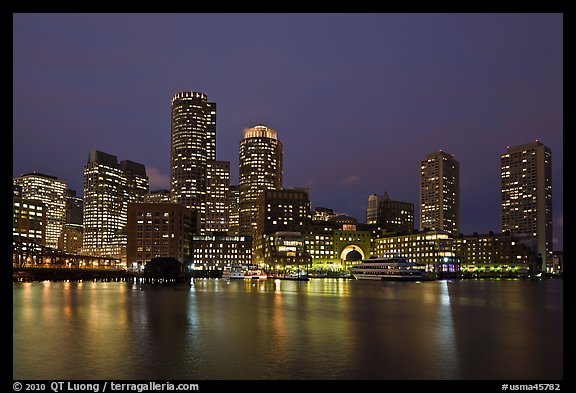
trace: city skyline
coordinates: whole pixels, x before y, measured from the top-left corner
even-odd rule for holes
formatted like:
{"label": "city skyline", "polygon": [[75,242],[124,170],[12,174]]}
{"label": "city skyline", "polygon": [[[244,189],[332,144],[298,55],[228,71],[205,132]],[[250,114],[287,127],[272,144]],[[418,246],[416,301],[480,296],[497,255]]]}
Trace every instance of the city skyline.
{"label": "city skyline", "polygon": [[[312,205],[331,208],[364,222],[368,195],[388,193],[391,199],[414,203],[418,216],[419,162],[429,153],[442,149],[460,162],[462,233],[500,231],[500,157],[508,147],[539,140],[552,150],[554,249],[562,249],[563,202],[562,197],[562,14],[403,15],[326,14],[254,15],[178,15],[14,14],[14,140],[13,177],[36,171],[55,176],[82,195],[82,169],[89,151],[98,150],[145,164],[151,189],[169,188],[170,98],[179,91],[203,91],[218,107],[216,159],[230,161],[230,184],[238,185],[238,148],[244,129],[262,123],[276,130],[284,146],[284,187],[308,187]],[[209,31],[197,50],[180,65],[168,61],[177,44],[144,30],[147,21],[170,24],[165,31],[177,33],[182,20]],[[239,30],[240,37],[231,38],[216,26]],[[154,48],[148,48],[131,31],[142,32]],[[250,22],[258,19],[267,34],[259,35]],[[337,27],[360,30],[357,37],[349,37]],[[222,49],[227,38],[238,46]],[[165,53],[165,64],[151,53]],[[33,63],[30,56],[41,56],[44,62]],[[298,22],[300,29],[288,30],[291,22]],[[116,35],[117,41],[106,40],[108,32]],[[387,56],[372,49],[385,47]],[[28,142],[38,140],[39,151]],[[65,141],[74,138],[74,150]],[[66,36],[67,28],[74,29],[74,35]],[[317,44],[323,44],[321,52],[314,51]],[[385,34],[395,32],[396,41]],[[100,29],[104,19],[108,30]]]}

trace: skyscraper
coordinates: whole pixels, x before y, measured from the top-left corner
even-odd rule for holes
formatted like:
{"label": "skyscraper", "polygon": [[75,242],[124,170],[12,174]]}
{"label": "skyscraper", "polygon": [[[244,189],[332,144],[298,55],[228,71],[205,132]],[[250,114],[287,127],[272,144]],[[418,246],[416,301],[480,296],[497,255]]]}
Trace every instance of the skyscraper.
{"label": "skyscraper", "polygon": [[228,192],[229,214],[228,235],[233,236],[239,236],[239,189],[238,185],[230,185]]}
{"label": "skyscraper", "polygon": [[148,179],[144,165],[129,160],[125,160],[118,163],[116,156],[94,150],[89,153],[88,161],[84,169],[84,208],[83,215],[84,229],[82,250],[86,255],[105,256],[126,260],[126,252],[127,236],[126,231],[128,202],[142,202],[148,191]]}
{"label": "skyscraper", "polygon": [[528,143],[507,148],[507,152],[500,157],[501,169],[501,230],[516,234],[521,234],[533,241],[533,248],[542,259],[542,268],[544,272],[546,262],[551,263],[553,247],[552,242],[552,165],[551,150],[539,141]]}
{"label": "skyscraper", "polygon": [[48,247],[58,249],[58,240],[63,229],[66,219],[66,182],[60,180],[56,177],[40,173],[34,172],[13,179],[13,184],[21,187],[21,198],[38,200],[44,203],[46,218],[45,245]]}
{"label": "skyscraper", "polygon": [[438,151],[427,155],[420,163],[420,230],[444,230],[457,235],[460,231],[460,203],[459,180],[459,162],[455,160],[452,155],[442,151]]}
{"label": "skyscraper", "polygon": [[78,254],[82,250],[83,216],[83,198],[76,196],[76,190],[70,189],[66,189],[66,218],[64,226],[59,238],[58,248],[64,252]]}
{"label": "skyscraper", "polygon": [[207,102],[207,94],[196,92],[186,91],[175,94],[172,99],[171,108],[171,165],[170,169],[171,183],[171,198],[173,202],[179,203],[200,213],[202,227],[204,227],[206,208],[206,189],[207,161],[216,159],[216,104]]}
{"label": "skyscraper", "polygon": [[41,259],[38,255],[45,246],[46,228],[46,222],[45,205],[42,201],[34,199],[23,199],[21,186],[14,184],[13,189],[13,262],[17,263],[21,265],[32,263],[40,263]]}
{"label": "skyscraper", "polygon": [[278,139],[276,131],[263,125],[259,125],[244,130],[244,139],[240,140],[239,156],[239,189],[240,193],[239,208],[239,225],[240,235],[255,237],[256,233],[259,206],[258,202],[260,194],[263,190],[270,189],[280,190],[282,186],[282,159],[283,155],[282,144]]}
{"label": "skyscraper", "polygon": [[225,161],[210,160],[207,162],[206,199],[206,209],[205,232],[222,232],[226,233],[228,229],[230,210],[229,200],[230,166],[230,161]]}

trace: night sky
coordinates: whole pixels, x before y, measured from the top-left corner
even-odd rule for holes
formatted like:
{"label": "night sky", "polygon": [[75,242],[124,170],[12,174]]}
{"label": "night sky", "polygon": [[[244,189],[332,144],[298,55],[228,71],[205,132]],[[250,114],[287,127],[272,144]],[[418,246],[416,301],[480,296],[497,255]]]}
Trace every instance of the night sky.
{"label": "night sky", "polygon": [[312,205],[332,208],[364,222],[368,194],[388,192],[390,199],[415,203],[415,227],[419,225],[419,164],[426,154],[442,149],[460,161],[461,191],[461,229],[464,234],[500,232],[500,156],[510,146],[539,140],[552,149],[554,249],[563,249],[563,19],[561,13],[427,14],[328,14],[144,14],[42,14],[13,14],[13,177],[35,171],[59,177],[82,196],[83,170],[89,151],[95,149],[146,165],[151,189],[169,188],[170,104],[173,94],[187,90],[207,93],[209,101],[217,103],[217,159],[231,162],[231,184],[238,184],[238,148],[244,129],[261,123],[275,129],[284,147],[284,187],[309,187]]}

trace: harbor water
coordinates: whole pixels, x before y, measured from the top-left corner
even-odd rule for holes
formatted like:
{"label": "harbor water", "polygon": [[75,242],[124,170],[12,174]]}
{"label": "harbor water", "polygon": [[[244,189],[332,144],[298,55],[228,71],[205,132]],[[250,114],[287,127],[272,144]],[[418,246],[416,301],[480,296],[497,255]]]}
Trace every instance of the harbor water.
{"label": "harbor water", "polygon": [[367,379],[407,380],[559,380],[563,378],[563,279],[531,280],[522,279],[444,280],[425,282],[384,282],[337,279],[312,279],[308,281],[195,279],[189,286],[143,286],[128,282],[14,282],[13,287],[13,379],[134,380],[272,380],[311,379],[334,380]]}

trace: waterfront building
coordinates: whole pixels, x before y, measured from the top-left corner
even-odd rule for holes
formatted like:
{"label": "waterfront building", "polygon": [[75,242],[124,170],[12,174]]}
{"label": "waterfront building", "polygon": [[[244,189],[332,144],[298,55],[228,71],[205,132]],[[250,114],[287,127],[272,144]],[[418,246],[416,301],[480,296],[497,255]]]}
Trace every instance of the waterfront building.
{"label": "waterfront building", "polygon": [[204,230],[205,233],[227,233],[229,224],[230,208],[229,198],[230,174],[230,161],[225,161],[209,160],[207,164],[206,195],[206,212]]}
{"label": "waterfront building", "polygon": [[127,265],[129,269],[141,271],[144,266],[153,258],[160,257],[168,257],[175,258],[186,266],[191,266],[193,261],[192,252],[192,237],[200,232],[200,218],[198,212],[176,203],[132,203],[128,204],[127,243]]}
{"label": "waterfront building", "polygon": [[258,125],[244,130],[244,138],[240,141],[239,154],[239,229],[240,235],[256,237],[259,207],[258,203],[261,191],[271,189],[282,190],[282,156],[283,152],[281,143],[275,130],[263,125]]}
{"label": "waterfront building", "polygon": [[[311,208],[308,189],[300,188],[275,190],[271,189],[263,190],[260,194],[257,204],[259,208],[257,218],[256,235],[253,239],[254,243],[253,257],[256,264],[281,265],[294,264],[302,264],[308,258],[302,234],[308,232],[311,219]],[[295,243],[290,246],[290,252],[285,253],[287,243]]]}
{"label": "waterfront building", "polygon": [[[192,239],[192,251],[193,269],[211,272],[220,271],[226,267],[237,266],[248,266],[252,264],[252,238],[244,236],[231,236],[223,234],[206,234],[204,235],[195,235]],[[217,273],[212,275],[218,276]]]}
{"label": "waterfront building", "polygon": [[[357,220],[352,217],[342,214],[334,214],[327,220],[313,220],[309,226],[310,230],[304,235],[306,248],[311,258],[311,269],[314,271],[345,271],[354,262],[371,256],[371,244],[373,233],[371,230],[357,223]],[[358,226],[363,228],[357,231]]]}
{"label": "waterfront building", "polygon": [[452,155],[442,151],[438,151],[427,155],[420,163],[420,230],[445,230],[452,234],[458,234],[460,231],[460,196],[459,163]]}
{"label": "waterfront building", "polygon": [[66,220],[66,182],[58,179],[57,177],[36,172],[32,172],[13,179],[13,184],[19,186],[22,199],[32,199],[44,202],[45,209],[42,213],[46,215],[45,246],[51,248],[58,249],[58,241]]}
{"label": "waterfront building", "polygon": [[427,265],[427,270],[442,275],[456,275],[460,270],[458,258],[454,252],[453,239],[452,235],[448,231],[435,230],[433,231],[424,231],[416,233],[400,235],[390,234],[390,236],[384,236],[375,240],[375,255],[391,254],[400,256],[411,262],[419,263]]}
{"label": "waterfront building", "polygon": [[408,202],[394,201],[390,199],[387,192],[382,195],[371,194],[368,198],[368,206],[366,212],[366,223],[377,225],[387,232],[412,232],[414,229],[414,204]]}
{"label": "waterfront building", "polygon": [[462,273],[466,275],[488,275],[492,274],[509,275],[526,275],[536,270],[537,266],[537,258],[535,253],[524,243],[514,235],[509,233],[495,233],[491,232],[487,234],[458,235],[453,238],[453,250],[460,263]]}
{"label": "waterfront building", "polygon": [[333,240],[335,255],[339,258],[338,260],[339,264],[343,270],[347,270],[354,262],[358,262],[371,256],[371,239],[369,231],[359,231],[355,228],[348,227],[349,229],[334,230],[334,240]]}
{"label": "waterfront building", "polygon": [[229,214],[228,231],[228,235],[233,236],[239,236],[239,197],[240,199],[239,189],[238,185],[230,185],[228,191]]}
{"label": "waterfront building", "polygon": [[143,202],[148,203],[171,203],[170,190],[164,189],[159,189],[157,190],[151,191],[147,194],[144,197]]}
{"label": "waterfront building", "polygon": [[148,179],[144,165],[128,160],[124,160],[118,163],[116,156],[93,149],[89,154],[88,161],[84,169],[84,203],[83,220],[84,227],[82,252],[86,255],[109,257],[120,259],[126,264],[127,227],[128,204],[132,202],[142,202],[148,191]]}
{"label": "waterfront building", "polygon": [[313,220],[309,225],[310,230],[304,234],[306,248],[311,258],[312,270],[336,270],[341,268],[339,259],[334,248],[334,231],[342,227],[336,222],[325,220]]}
{"label": "waterfront building", "polygon": [[171,200],[199,212],[201,221],[201,227],[203,232],[206,212],[206,196],[207,162],[216,159],[216,104],[209,102],[206,94],[192,91],[184,91],[173,95],[171,102],[171,149],[170,158]]}
{"label": "waterfront building", "polygon": [[36,199],[26,199],[22,198],[21,187],[15,184],[13,187],[13,253],[13,264],[22,265],[29,263],[38,263],[42,262],[38,256],[46,246],[46,226],[47,218],[45,212],[46,211],[44,202]]}
{"label": "waterfront building", "polygon": [[514,234],[524,234],[534,239],[536,251],[540,259],[540,271],[546,271],[546,265],[552,262],[553,243],[552,206],[552,163],[551,150],[539,141],[535,141],[530,143],[508,147],[506,152],[500,156],[501,176],[501,232],[509,231]]}
{"label": "waterfront building", "polygon": [[267,267],[267,269],[273,271],[276,276],[283,276],[287,274],[291,271],[297,271],[306,270],[310,267],[311,260],[305,244],[305,238],[301,232],[291,231],[278,231],[270,234],[264,234],[261,241],[263,245],[262,248],[262,255],[260,259],[256,259],[256,262]]}

